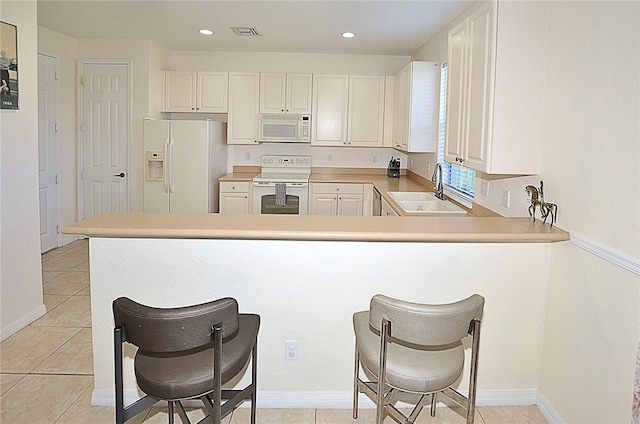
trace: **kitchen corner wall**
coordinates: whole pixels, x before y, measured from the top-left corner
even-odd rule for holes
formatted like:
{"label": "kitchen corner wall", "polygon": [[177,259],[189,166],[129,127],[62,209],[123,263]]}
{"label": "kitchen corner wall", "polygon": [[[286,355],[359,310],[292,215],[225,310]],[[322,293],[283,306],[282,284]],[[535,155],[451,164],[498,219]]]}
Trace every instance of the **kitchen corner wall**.
{"label": "kitchen corner wall", "polygon": [[17,26],[18,60],[20,64],[19,77],[19,110],[0,110],[0,116],[0,294],[0,340],[4,339],[43,315],[46,311],[43,301],[40,247],[38,157],[38,105],[36,1],[23,2],[3,2],[0,11],[0,20]]}
{"label": "kitchen corner wall", "polygon": [[[553,244],[546,328],[539,391],[561,419],[568,423],[630,423],[634,375],[640,336],[640,214],[640,80],[640,2],[548,2],[548,11],[546,83],[543,128],[542,174],[547,185],[547,196],[559,204],[558,226],[571,231],[572,242]],[[606,260],[578,246],[582,238],[612,255]],[[618,257],[635,266],[635,271],[622,267],[612,257]]]}
{"label": "kitchen corner wall", "polygon": [[[481,174],[476,182],[476,202],[507,215],[499,209],[502,189],[511,190],[513,204],[518,210],[527,204],[522,199],[525,184],[538,185],[541,178],[545,181],[545,198],[559,205],[558,226],[572,233],[572,242],[552,244],[546,324],[538,391],[538,405],[550,422],[585,423],[628,423],[631,419],[634,374],[640,335],[640,218],[640,151],[639,40],[640,2],[590,2],[548,1],[546,81],[542,139],[541,175],[525,177],[491,177]],[[448,25],[413,54],[412,60],[446,61]],[[481,178],[489,182],[489,197],[480,195]],[[578,240],[584,240],[596,247],[585,251]],[[615,263],[615,257],[631,265],[629,270]],[[477,4],[472,6],[451,24],[458,23]],[[522,266],[537,269],[541,264],[529,263]],[[594,251],[605,255],[609,260],[599,257]]]}
{"label": "kitchen corner wall", "polygon": [[[62,226],[70,225],[78,221],[77,170],[77,99],[76,95],[77,73],[77,40],[72,38],[39,26],[38,31],[38,53],[56,58],[58,70],[59,95],[59,107],[60,125],[59,134],[60,144],[59,149],[60,159],[59,168],[61,193],[61,222]],[[77,239],[77,236],[63,235],[62,245]]]}

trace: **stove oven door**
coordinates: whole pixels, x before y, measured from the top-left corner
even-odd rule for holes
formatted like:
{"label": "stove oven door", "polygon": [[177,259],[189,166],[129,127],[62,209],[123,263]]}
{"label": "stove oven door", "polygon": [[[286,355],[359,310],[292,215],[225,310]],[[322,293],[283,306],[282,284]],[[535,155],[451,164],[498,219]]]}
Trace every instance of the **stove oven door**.
{"label": "stove oven door", "polygon": [[254,182],[253,191],[253,214],[307,214],[308,206],[308,183],[286,183],[285,186],[286,195],[284,205],[278,205],[276,194],[276,183],[268,183]]}

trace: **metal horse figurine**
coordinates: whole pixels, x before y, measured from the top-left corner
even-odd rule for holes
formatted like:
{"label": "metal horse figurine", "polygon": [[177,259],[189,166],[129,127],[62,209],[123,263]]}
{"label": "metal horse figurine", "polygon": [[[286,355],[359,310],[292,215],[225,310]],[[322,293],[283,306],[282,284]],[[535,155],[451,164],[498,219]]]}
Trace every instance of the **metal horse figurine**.
{"label": "metal horse figurine", "polygon": [[531,203],[528,209],[529,215],[532,216],[535,222],[536,207],[540,206],[541,217],[545,224],[547,219],[550,215],[552,227],[555,222],[557,217],[557,205],[552,203],[546,202],[544,200],[543,181],[541,180],[539,189],[531,185],[526,185],[525,190],[531,198]]}

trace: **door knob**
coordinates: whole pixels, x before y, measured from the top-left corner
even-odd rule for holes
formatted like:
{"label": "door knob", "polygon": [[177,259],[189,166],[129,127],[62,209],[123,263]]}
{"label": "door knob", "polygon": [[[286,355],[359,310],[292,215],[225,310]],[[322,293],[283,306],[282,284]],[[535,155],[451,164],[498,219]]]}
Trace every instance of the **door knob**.
{"label": "door knob", "polygon": [[118,177],[123,178],[125,177],[125,173],[123,172],[119,173],[121,174],[114,174],[114,177]]}

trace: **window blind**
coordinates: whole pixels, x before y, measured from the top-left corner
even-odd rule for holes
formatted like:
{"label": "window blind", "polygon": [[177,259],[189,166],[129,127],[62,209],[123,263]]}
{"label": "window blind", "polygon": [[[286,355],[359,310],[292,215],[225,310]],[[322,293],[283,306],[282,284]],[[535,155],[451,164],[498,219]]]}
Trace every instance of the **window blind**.
{"label": "window blind", "polygon": [[443,63],[441,70],[440,106],[439,113],[439,123],[438,144],[437,161],[442,164],[443,174],[443,184],[447,187],[471,199],[474,199],[475,181],[475,171],[458,165],[448,163],[444,161],[446,118],[447,79],[448,70],[447,63]]}

